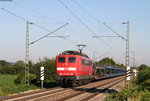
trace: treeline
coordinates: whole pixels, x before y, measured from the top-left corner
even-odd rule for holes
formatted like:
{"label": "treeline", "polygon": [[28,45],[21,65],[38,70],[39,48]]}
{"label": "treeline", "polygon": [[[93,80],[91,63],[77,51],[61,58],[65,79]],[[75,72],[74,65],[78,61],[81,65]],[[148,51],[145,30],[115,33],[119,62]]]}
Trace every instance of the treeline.
{"label": "treeline", "polygon": [[[52,82],[56,81],[55,80],[55,59],[51,59],[45,58],[44,59],[34,64],[30,61],[29,64],[29,68],[30,72],[29,70],[30,76],[29,74],[30,78],[29,76],[30,80],[30,84],[33,84],[38,85],[40,82],[40,67],[43,67],[41,66],[45,67],[44,70],[45,71],[44,74],[44,83],[46,84]],[[15,81],[13,81],[17,84],[25,84],[25,63],[22,61],[18,61],[14,63],[9,63],[4,60],[0,60],[0,74],[16,74],[18,75]]]}
{"label": "treeline", "polygon": [[25,66],[24,62],[22,61],[18,61],[14,63],[10,63],[5,61],[6,60],[0,60],[0,74],[17,74],[21,72],[21,70],[22,72]]}
{"label": "treeline", "polygon": [[124,68],[126,67],[122,64],[118,64],[111,58],[105,57],[107,58],[103,58],[103,59],[98,61],[97,63],[96,61],[96,65],[109,65],[114,66],[120,68]]}
{"label": "treeline", "polygon": [[121,92],[118,92],[110,94],[105,100],[106,101],[127,101],[125,100],[134,101],[150,101],[150,66],[148,66],[144,64],[142,66],[141,64],[138,68],[138,73],[137,77],[133,79],[133,80],[129,82],[128,88],[123,88]]}

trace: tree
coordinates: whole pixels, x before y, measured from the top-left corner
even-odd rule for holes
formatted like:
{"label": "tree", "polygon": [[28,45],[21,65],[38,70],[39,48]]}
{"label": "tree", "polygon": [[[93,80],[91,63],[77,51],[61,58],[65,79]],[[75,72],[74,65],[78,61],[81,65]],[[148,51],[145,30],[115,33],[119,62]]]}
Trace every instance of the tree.
{"label": "tree", "polygon": [[24,72],[25,67],[25,63],[24,62],[20,60],[21,61],[18,61],[14,63],[12,68],[14,69],[14,73],[12,74],[17,74],[22,72],[23,70]]}
{"label": "tree", "polygon": [[40,67],[43,67],[41,66],[45,67],[44,70],[44,77],[45,77],[44,81],[45,83],[54,81],[55,79],[55,60],[54,59],[50,59],[44,58],[44,60],[39,62],[35,64],[31,70],[33,74],[34,73],[37,77],[38,82],[40,79]]}
{"label": "tree", "polygon": [[148,68],[148,66],[144,64],[143,64],[141,65],[140,66],[138,70],[140,70],[138,71],[144,70]]}
{"label": "tree", "polygon": [[115,61],[112,59],[107,57],[105,58],[104,58],[98,62],[100,65],[116,65]]}
{"label": "tree", "polygon": [[150,91],[150,67],[148,67],[148,66],[143,64],[143,66],[142,64],[139,68],[139,71],[137,77],[137,84],[139,84],[141,89],[146,89]]}
{"label": "tree", "polygon": [[0,60],[0,66],[5,66],[9,64],[9,63],[4,60]]}
{"label": "tree", "polygon": [[7,62],[4,60],[0,60],[0,73],[3,74],[11,74],[13,69],[12,70],[12,65]]}

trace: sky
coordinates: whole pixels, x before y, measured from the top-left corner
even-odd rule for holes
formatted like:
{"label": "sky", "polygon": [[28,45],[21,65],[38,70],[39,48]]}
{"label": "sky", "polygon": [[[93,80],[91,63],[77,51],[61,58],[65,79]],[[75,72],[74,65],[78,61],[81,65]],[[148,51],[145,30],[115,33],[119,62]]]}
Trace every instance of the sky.
{"label": "sky", "polygon": [[[66,50],[78,50],[77,44],[83,44],[88,45],[83,49],[83,53],[87,54],[90,58],[94,58],[98,61],[105,57],[109,57],[113,59],[120,64],[125,64],[125,56],[126,42],[119,37],[105,37],[95,38],[92,36],[117,36],[117,34],[110,30],[106,25],[107,25],[121,36],[126,39],[127,25],[121,23],[129,21],[129,26],[130,42],[130,66],[134,65],[138,66],[142,64],[150,65],[150,53],[149,55],[150,49],[150,11],[150,0],[14,0],[10,1],[0,1],[0,60],[5,60],[11,62],[15,62],[19,60],[25,60],[25,52],[26,30],[26,22],[28,21],[34,23],[29,25],[29,37],[30,43],[34,41],[59,28],[67,23],[70,23],[53,33],[39,41],[29,46],[29,52],[30,60],[36,63],[37,62],[45,57],[49,58],[53,58],[60,53]],[[65,38],[61,38],[56,36],[66,36]]]}

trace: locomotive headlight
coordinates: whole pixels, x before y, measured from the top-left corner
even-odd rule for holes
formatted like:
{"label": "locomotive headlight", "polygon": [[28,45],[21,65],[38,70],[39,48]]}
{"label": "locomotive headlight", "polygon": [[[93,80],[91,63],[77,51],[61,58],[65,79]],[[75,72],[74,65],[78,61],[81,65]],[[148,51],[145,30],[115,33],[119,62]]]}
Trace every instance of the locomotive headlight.
{"label": "locomotive headlight", "polygon": [[70,73],[70,75],[76,75],[74,73]]}
{"label": "locomotive headlight", "polygon": [[59,73],[59,75],[62,75],[62,73]]}

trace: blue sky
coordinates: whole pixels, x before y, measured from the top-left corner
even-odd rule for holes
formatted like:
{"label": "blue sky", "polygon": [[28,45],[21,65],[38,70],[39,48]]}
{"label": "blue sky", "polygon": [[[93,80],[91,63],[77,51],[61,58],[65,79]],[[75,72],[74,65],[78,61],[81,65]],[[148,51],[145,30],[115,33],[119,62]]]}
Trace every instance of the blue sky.
{"label": "blue sky", "polygon": [[[118,63],[125,63],[125,42],[120,38],[101,38],[100,40],[92,37],[92,36],[97,35],[101,35],[105,36],[112,35],[116,35],[102,23],[106,23],[108,25],[123,37],[126,37],[126,25],[120,24],[123,22],[130,21],[130,65],[133,65],[133,56],[132,51],[136,52],[135,53],[135,61],[136,65],[145,64],[150,65],[150,53],[149,55],[150,49],[150,13],[150,0],[60,0],[76,15],[74,16],[57,0],[13,0],[12,2],[8,2],[0,1],[0,7],[27,20],[37,24],[51,31],[52,31],[65,24],[65,23],[69,23],[69,24],[51,35],[56,36],[56,35],[71,36],[66,39],[58,38],[52,38],[48,37],[30,46],[30,59],[34,62],[38,61],[44,57],[52,58],[61,52],[65,50],[77,50],[77,44],[85,44],[88,46],[84,48],[83,52],[93,58],[93,52],[96,50],[95,57],[100,57],[96,59],[98,60],[106,57],[110,57],[114,59]],[[5,60],[14,62],[18,60],[24,60],[25,56],[25,43],[26,25],[26,21],[23,20],[1,9],[0,10],[0,60]],[[42,29],[34,25],[30,25],[30,42],[31,42],[45,35],[49,32]],[[78,17],[79,19],[75,18]]]}

